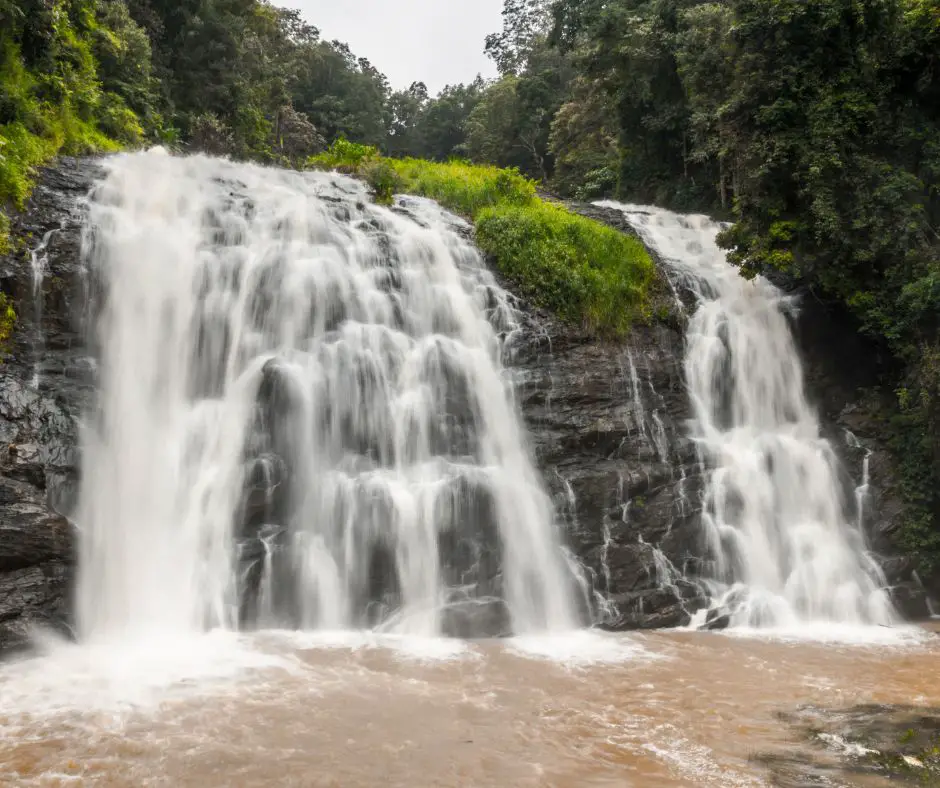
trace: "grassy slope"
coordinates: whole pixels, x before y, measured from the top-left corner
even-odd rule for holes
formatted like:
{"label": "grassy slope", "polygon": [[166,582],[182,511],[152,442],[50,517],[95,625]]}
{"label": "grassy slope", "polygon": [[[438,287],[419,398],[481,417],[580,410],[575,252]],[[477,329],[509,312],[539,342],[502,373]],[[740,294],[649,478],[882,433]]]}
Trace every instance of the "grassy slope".
{"label": "grassy slope", "polygon": [[650,289],[654,276],[654,265],[640,241],[537,198],[534,184],[514,171],[457,162],[443,164],[411,159],[384,159],[373,149],[339,140],[325,153],[310,160],[310,167],[338,170],[363,177],[371,186],[378,202],[389,202],[395,192],[415,194],[431,198],[450,210],[475,221],[478,247],[492,257],[499,272],[523,295],[535,304],[549,309],[569,323],[580,323],[601,335],[616,337],[625,335],[634,321],[647,319],[650,314]]}

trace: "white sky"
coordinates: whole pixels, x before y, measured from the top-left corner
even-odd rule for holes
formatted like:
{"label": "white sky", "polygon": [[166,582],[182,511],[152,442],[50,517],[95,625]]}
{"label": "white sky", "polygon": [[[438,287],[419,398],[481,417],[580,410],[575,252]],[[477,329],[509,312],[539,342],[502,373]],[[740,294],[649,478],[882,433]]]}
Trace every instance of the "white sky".
{"label": "white sky", "polygon": [[495,76],[495,67],[483,53],[485,35],[500,30],[503,0],[279,0],[278,4],[299,9],[307,21],[319,29],[323,39],[346,41],[356,56],[368,58],[374,66],[387,75],[394,89],[407,88],[413,81],[424,81],[433,95],[446,85],[470,81],[480,72],[486,77]]}

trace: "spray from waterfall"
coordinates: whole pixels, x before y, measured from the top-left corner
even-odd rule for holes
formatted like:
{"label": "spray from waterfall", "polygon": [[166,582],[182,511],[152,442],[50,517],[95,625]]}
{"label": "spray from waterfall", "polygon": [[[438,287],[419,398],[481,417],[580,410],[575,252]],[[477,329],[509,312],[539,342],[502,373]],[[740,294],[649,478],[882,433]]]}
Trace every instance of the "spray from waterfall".
{"label": "spray from waterfall", "polygon": [[865,491],[857,502],[841,487],[837,456],[821,434],[817,415],[806,399],[802,366],[787,319],[789,305],[784,295],[762,277],[748,282],[729,263],[715,242],[720,225],[702,216],[681,216],[661,209],[608,202],[600,204],[620,210],[665,263],[675,290],[684,289],[694,294],[698,305],[688,324],[685,375],[694,412],[692,436],[698,445],[706,483],[703,502],[702,533],[709,569],[706,580],[713,599],[729,610],[732,625],[789,626],[816,621],[887,624],[894,618],[879,567],[868,554],[859,518]]}
{"label": "spray from waterfall", "polygon": [[504,340],[516,327],[516,313],[465,237],[466,226],[429,201],[410,199],[391,209],[371,205],[362,185],[344,176],[280,171],[203,157],[177,158],[157,150],[109,159],[107,175],[90,199],[85,259],[100,294],[93,346],[100,349],[99,401],[84,425],[79,521],[82,532],[78,620],[83,638],[112,638],[223,627],[376,628],[409,634],[485,635],[574,629],[578,624],[570,576],[555,528],[553,506],[530,459],[501,358]]}

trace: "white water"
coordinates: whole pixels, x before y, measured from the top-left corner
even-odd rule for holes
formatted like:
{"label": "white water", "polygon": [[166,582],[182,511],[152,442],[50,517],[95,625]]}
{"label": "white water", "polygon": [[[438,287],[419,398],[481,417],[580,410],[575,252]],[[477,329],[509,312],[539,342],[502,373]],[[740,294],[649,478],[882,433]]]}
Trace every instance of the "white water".
{"label": "white water", "polygon": [[476,633],[475,615],[500,615],[506,604],[516,634],[571,630],[579,625],[570,593],[574,587],[555,533],[552,505],[531,462],[501,362],[503,339],[516,328],[514,311],[471,245],[459,235],[460,223],[429,201],[409,200],[404,213],[371,205],[362,185],[343,176],[278,171],[203,157],[177,158],[157,150],[109,159],[107,177],[91,197],[85,262],[104,293],[94,344],[101,349],[99,403],[85,425],[79,524],[82,536],[77,618],[83,640],[112,640],[257,626],[325,630],[377,627],[391,633],[433,636],[447,631],[453,613]]}
{"label": "white water", "polygon": [[731,608],[733,626],[790,627],[815,622],[837,622],[847,624],[889,624],[894,618],[879,568],[866,552],[866,546],[853,505],[839,481],[837,458],[828,442],[821,437],[817,415],[806,399],[802,366],[786,316],[791,305],[780,291],[762,277],[748,282],[729,263],[715,242],[720,225],[703,216],[682,216],[655,208],[607,202],[600,204],[620,210],[667,265],[675,288],[688,288],[699,302],[688,328],[685,374],[694,413],[693,436],[698,443],[706,479],[701,521],[710,563],[709,586],[715,599]]}
{"label": "white water", "polygon": [[34,389],[39,389],[40,379],[40,367],[45,341],[42,323],[43,315],[43,287],[48,267],[48,246],[53,235],[60,230],[53,229],[46,232],[37,246],[30,251],[30,260],[33,277],[32,278],[33,318],[36,335],[34,345],[34,371],[31,383]]}

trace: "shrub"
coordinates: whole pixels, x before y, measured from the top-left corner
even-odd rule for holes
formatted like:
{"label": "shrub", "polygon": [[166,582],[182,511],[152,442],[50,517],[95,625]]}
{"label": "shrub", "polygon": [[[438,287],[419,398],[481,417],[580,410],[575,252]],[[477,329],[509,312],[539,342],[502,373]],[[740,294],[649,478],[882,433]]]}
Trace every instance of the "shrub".
{"label": "shrub", "polygon": [[308,166],[317,169],[336,169],[354,172],[367,160],[379,157],[378,149],[372,146],[364,145],[351,142],[342,137],[334,142],[325,152],[312,157],[308,161]]}
{"label": "shrub", "polygon": [[12,301],[6,294],[0,292],[0,351],[5,351],[8,343],[14,331],[17,318]]}
{"label": "shrub", "polygon": [[372,190],[376,203],[389,205],[393,203],[394,194],[402,189],[403,183],[396,170],[387,160],[380,159],[366,161],[360,169],[360,176],[368,183]]}
{"label": "shrub", "polygon": [[8,254],[12,249],[12,245],[10,239],[10,221],[7,215],[0,209],[0,256]]}
{"label": "shrub", "polygon": [[477,241],[481,249],[492,256],[499,271],[523,294],[537,304],[551,310],[568,322],[579,322],[601,334],[616,336],[626,334],[633,320],[649,318],[648,293],[655,269],[646,250],[638,240],[596,222],[573,214],[558,206],[537,201],[527,206],[498,205],[481,211],[476,223]]}

